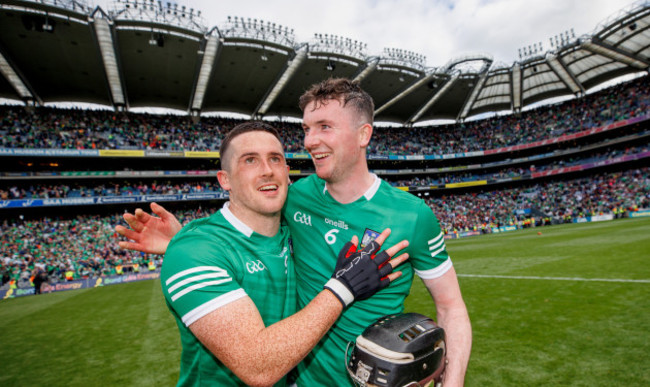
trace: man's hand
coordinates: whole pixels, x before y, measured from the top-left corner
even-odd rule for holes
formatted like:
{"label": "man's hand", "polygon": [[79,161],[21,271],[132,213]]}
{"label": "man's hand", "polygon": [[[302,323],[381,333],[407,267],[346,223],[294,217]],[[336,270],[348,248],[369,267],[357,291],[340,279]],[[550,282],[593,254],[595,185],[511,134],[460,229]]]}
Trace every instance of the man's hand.
{"label": "man's hand", "polygon": [[171,239],[182,227],[175,216],[153,201],[150,205],[151,209],[158,217],[151,215],[140,209],[136,209],[135,214],[127,213],[122,216],[131,228],[131,230],[118,224],[115,228],[116,232],[134,242],[120,241],[119,246],[124,249],[134,250],[154,254],[164,254]]}
{"label": "man's hand", "polygon": [[378,291],[386,287],[394,280],[400,276],[401,272],[391,273],[394,268],[408,259],[408,254],[405,253],[394,259],[390,260],[394,254],[408,246],[408,241],[404,240],[384,251],[377,253],[383,243],[390,233],[390,229],[386,229],[374,240],[362,249],[357,251],[358,239],[355,235],[350,242],[346,243],[339,253],[337,263],[332,278],[323,286],[334,294],[345,307],[356,300],[361,300],[369,298]]}

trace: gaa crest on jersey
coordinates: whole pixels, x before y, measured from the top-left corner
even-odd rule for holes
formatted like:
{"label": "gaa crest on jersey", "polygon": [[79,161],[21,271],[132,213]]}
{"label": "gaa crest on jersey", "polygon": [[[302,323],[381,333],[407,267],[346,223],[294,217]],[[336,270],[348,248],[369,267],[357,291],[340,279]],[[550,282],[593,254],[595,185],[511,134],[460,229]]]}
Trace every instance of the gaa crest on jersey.
{"label": "gaa crest on jersey", "polygon": [[303,224],[307,226],[312,226],[311,217],[310,215],[298,211],[294,213],[293,219],[295,222]]}
{"label": "gaa crest on jersey", "polygon": [[378,235],[379,237],[380,233],[376,231],[366,228],[363,235],[360,247],[361,249],[374,240]]}
{"label": "gaa crest on jersey", "polygon": [[245,265],[248,272],[252,274],[263,271],[267,269],[263,262],[260,260],[256,260],[254,261],[247,261]]}

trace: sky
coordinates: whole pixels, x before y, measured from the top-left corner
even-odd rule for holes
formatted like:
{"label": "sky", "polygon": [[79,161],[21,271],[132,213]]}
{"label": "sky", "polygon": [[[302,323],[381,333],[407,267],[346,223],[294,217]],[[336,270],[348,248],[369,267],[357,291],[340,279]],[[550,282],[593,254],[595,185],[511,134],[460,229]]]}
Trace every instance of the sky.
{"label": "sky", "polygon": [[[439,67],[454,59],[470,54],[489,54],[496,62],[510,65],[519,59],[518,48],[542,42],[544,50],[551,50],[549,38],[573,28],[576,37],[594,32],[599,23],[636,3],[625,0],[430,0],[334,0],[324,1],[302,0],[183,0],[176,3],[202,12],[202,16],[209,27],[224,25],[228,16],[250,17],[276,23],[294,29],[297,42],[309,42],[315,34],[333,34],[368,44],[367,55],[380,55],[384,48],[398,48],[426,55],[426,67]],[[113,9],[114,1],[102,0],[89,0],[90,4],[98,5],[107,10]]]}

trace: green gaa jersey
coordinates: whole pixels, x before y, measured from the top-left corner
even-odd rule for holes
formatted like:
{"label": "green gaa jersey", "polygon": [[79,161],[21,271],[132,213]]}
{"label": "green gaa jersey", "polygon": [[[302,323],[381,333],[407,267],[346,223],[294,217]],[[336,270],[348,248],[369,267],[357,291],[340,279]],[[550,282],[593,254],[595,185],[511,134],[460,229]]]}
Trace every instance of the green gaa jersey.
{"label": "green gaa jersey", "polygon": [[[255,232],[235,217],[229,209],[229,202],[220,211],[209,217],[193,221],[183,228],[170,242],[163,263],[161,274],[161,282],[166,302],[179,328],[182,346],[179,386],[237,386],[245,384],[204,347],[188,328],[191,324],[215,310],[242,297],[249,296],[257,307],[266,326],[270,325],[295,313],[296,309],[295,274],[290,249],[289,231],[284,223],[275,237],[266,237]],[[280,384],[285,385],[284,378]]]}
{"label": "green gaa jersey", "polygon": [[402,276],[390,285],[367,300],[357,301],[347,308],[331,329],[298,367],[297,385],[302,386],[333,386],[354,385],[346,372],[346,347],[370,325],[382,316],[403,311],[403,302],[410,290],[414,272],[424,279],[436,278],[447,272],[452,265],[445,248],[444,238],[434,214],[424,201],[408,193],[395,188],[375,176],[375,182],[360,199],[352,203],[342,204],[333,199],[326,189],[325,182],[314,174],[291,185],[283,213],[292,233],[297,278],[298,306],[302,308],[319,293],[333,272],[339,250],[355,235],[359,237],[361,246],[367,244],[386,228],[391,228],[392,233],[382,246],[387,248],[404,239],[409,240],[409,247],[405,250],[411,258],[397,269],[402,271]]}

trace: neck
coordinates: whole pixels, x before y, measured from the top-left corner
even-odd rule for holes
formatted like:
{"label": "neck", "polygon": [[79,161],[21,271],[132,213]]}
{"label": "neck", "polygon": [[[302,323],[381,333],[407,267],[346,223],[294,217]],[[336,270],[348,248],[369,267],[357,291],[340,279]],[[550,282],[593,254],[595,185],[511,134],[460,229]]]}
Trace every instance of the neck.
{"label": "neck", "polygon": [[363,171],[349,176],[343,180],[335,182],[326,181],[326,186],[328,191],[333,198],[340,203],[345,204],[351,203],[359,199],[371,186],[374,182],[374,176],[366,169]]}
{"label": "neck", "polygon": [[237,203],[230,201],[229,209],[234,216],[257,233],[264,236],[271,237],[275,236],[278,232],[280,226],[281,212],[279,212],[268,214],[262,214],[254,212],[247,208],[239,205]]}

